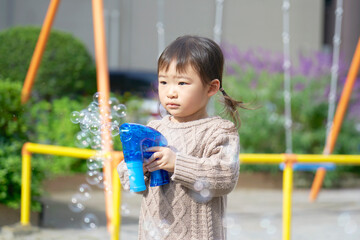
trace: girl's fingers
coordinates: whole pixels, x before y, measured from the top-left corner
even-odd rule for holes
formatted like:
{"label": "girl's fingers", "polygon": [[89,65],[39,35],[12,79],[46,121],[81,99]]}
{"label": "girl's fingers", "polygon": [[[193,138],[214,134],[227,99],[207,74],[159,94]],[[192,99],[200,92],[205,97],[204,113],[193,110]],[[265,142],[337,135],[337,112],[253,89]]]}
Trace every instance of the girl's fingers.
{"label": "girl's fingers", "polygon": [[151,163],[162,156],[163,155],[159,152],[155,152],[150,158],[145,161],[147,165]]}
{"label": "girl's fingers", "polygon": [[162,148],[163,148],[165,147],[156,146],[155,147],[151,147],[146,149],[145,151],[148,152],[158,152],[162,150]]}
{"label": "girl's fingers", "polygon": [[158,163],[156,162],[154,162],[150,164],[145,167],[149,170],[148,171],[152,172],[156,170],[159,170],[160,169]]}

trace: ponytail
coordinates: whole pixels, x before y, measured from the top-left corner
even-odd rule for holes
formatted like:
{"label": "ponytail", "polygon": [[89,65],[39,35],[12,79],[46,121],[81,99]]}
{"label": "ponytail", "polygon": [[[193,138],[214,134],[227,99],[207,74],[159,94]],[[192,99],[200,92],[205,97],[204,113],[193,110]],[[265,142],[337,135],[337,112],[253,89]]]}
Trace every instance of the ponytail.
{"label": "ponytail", "polygon": [[247,109],[248,109],[243,101],[239,101],[232,98],[228,95],[222,87],[221,86],[219,90],[220,90],[224,98],[223,102],[225,106],[225,110],[228,115],[232,118],[237,128],[239,128],[241,125],[240,114],[239,116],[238,108]]}

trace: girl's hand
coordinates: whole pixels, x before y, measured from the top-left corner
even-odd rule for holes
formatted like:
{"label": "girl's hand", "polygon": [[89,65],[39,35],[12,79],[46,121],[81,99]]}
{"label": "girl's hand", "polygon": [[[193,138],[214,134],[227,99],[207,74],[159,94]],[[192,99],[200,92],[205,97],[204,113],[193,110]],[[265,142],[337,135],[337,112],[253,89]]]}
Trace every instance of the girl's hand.
{"label": "girl's hand", "polygon": [[175,163],[176,155],[174,151],[167,147],[152,147],[145,150],[148,152],[154,152],[152,156],[147,160],[145,160],[144,165],[147,170],[151,172],[161,169],[165,170],[169,172],[174,172]]}

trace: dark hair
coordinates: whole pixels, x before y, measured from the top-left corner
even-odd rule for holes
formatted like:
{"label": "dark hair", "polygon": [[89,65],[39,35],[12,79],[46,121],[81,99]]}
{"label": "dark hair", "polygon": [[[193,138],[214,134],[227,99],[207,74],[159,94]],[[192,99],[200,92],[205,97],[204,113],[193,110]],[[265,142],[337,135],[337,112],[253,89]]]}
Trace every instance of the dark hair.
{"label": "dark hair", "polygon": [[158,60],[158,67],[157,71],[163,70],[167,71],[172,61],[176,59],[176,68],[179,73],[184,73],[188,65],[192,66],[199,75],[203,84],[210,84],[211,80],[218,79],[220,82],[220,91],[222,92],[224,99],[225,110],[239,127],[241,123],[239,114],[237,110],[238,107],[246,109],[243,102],[231,98],[225,91],[222,86],[222,79],[224,64],[224,57],[219,45],[209,38],[185,35],[186,36],[179,37],[174,41],[163,51]]}

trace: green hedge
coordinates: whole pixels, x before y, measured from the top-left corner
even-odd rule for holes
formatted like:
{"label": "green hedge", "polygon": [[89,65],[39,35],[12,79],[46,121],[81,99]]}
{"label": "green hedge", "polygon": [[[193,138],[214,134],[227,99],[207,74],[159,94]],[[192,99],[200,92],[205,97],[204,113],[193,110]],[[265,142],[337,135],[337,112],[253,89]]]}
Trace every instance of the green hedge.
{"label": "green hedge", "polygon": [[[0,79],[0,202],[14,208],[18,208],[20,203],[21,175],[21,149],[23,144],[28,140],[27,135],[29,128],[26,123],[25,110],[30,105],[21,105],[20,100],[20,95],[22,86],[20,82],[15,82],[8,79]],[[45,176],[40,162],[32,162],[32,174],[31,195],[34,197],[40,196],[42,192],[41,187],[41,182]],[[36,210],[40,209],[39,203],[34,201],[32,204],[32,208]]]}
{"label": "green hedge", "polygon": [[[33,90],[33,96],[42,99],[54,99],[65,95],[70,96],[76,96],[76,94],[93,93],[96,91],[96,72],[93,59],[88,52],[83,43],[68,33],[52,30],[47,43],[43,56],[40,67],[38,71]],[[9,78],[15,81],[23,83],[30,63],[40,31],[40,27],[34,27],[30,26],[26,27],[14,27],[0,32],[0,64],[0,77],[5,78]]]}

